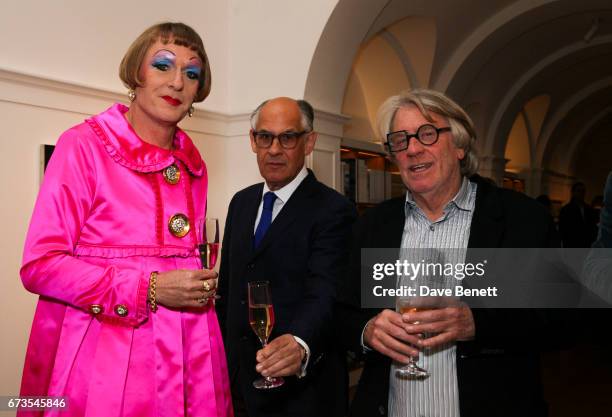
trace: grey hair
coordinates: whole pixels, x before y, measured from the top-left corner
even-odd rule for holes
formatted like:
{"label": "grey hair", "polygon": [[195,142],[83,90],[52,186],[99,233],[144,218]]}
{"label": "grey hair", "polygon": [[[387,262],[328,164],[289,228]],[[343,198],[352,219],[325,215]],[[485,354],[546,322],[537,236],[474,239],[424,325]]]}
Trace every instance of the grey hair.
{"label": "grey hair", "polygon": [[454,144],[458,148],[463,150],[465,154],[464,158],[460,161],[461,175],[468,177],[476,173],[478,166],[478,158],[475,148],[476,133],[472,120],[460,106],[444,94],[437,91],[426,89],[405,90],[397,95],[390,97],[380,106],[377,116],[377,128],[382,141],[386,143],[386,135],[391,131],[397,111],[401,108],[412,106],[416,106],[428,121],[434,122],[430,112],[446,118],[450,126]]}
{"label": "grey hair", "polygon": [[[295,100],[299,108],[301,116],[301,128],[307,132],[313,131],[314,117],[314,112],[313,108],[310,103],[305,100]],[[252,112],[250,116],[250,120],[251,128],[255,131],[257,125],[261,109],[271,100],[268,99],[259,104],[256,109]]]}

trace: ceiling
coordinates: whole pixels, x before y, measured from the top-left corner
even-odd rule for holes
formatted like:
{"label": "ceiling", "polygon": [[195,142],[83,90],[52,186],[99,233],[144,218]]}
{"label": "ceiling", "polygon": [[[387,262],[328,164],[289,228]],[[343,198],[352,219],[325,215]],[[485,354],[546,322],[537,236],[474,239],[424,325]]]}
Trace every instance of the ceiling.
{"label": "ceiling", "polygon": [[[486,156],[503,156],[508,135],[517,116],[529,100],[543,94],[550,97],[550,102],[539,137],[533,139],[537,149],[536,167],[579,178],[582,164],[576,157],[589,158],[589,153],[579,152],[592,136],[597,136],[598,140],[591,144],[593,155],[609,155],[608,171],[612,168],[612,139],[601,127],[612,124],[612,111],[605,111],[612,103],[612,2],[608,0],[465,0],[457,1],[435,0],[407,0],[374,1],[361,7],[370,7],[369,20],[355,11],[348,6],[361,0],[340,0],[330,21],[331,26],[343,23],[341,35],[332,44],[338,56],[328,55],[327,62],[317,62],[317,53],[313,61],[331,74],[338,71],[342,75],[336,78],[345,88],[353,63],[364,45],[372,44],[377,37],[389,38],[389,31],[397,38],[393,46],[402,62],[410,61],[413,68],[419,65],[414,46],[418,39],[401,39],[402,33],[410,33],[408,25],[418,17],[435,21],[435,47],[433,55],[423,58],[430,61],[420,66],[430,68],[428,86],[445,92],[465,107],[470,109],[479,133],[480,151]],[[317,48],[326,48],[326,32]],[[335,91],[338,87],[330,85],[325,94]],[[605,178],[603,167],[599,174],[589,174]],[[352,20],[355,24],[349,28],[345,22]],[[415,79],[414,74],[408,74],[408,79]]]}

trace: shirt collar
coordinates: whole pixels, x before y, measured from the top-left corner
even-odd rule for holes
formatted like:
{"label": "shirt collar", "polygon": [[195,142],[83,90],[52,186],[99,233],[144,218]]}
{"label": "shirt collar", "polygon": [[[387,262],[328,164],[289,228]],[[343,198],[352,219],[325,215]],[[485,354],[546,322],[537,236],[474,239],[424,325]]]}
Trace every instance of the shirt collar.
{"label": "shirt collar", "polygon": [[[446,204],[445,208],[448,208],[452,205],[456,206],[459,210],[470,211],[474,209],[475,202],[473,198],[471,198],[471,189],[470,182],[467,177],[463,177],[462,182],[460,188],[454,197]],[[406,209],[412,209],[418,207],[412,196],[411,192],[407,189],[406,196]]]}
{"label": "shirt collar", "polygon": [[[273,191],[277,197],[282,203],[286,203],[291,196],[295,191],[304,179],[308,176],[308,171],[304,165],[302,168],[293,180],[289,183],[277,190]],[[271,191],[266,183],[264,181],[262,196],[267,192]]]}
{"label": "shirt collar", "polygon": [[462,184],[458,192],[455,196],[451,201],[453,203],[460,209],[465,211],[469,211],[473,210],[475,203],[474,199],[470,197],[472,188],[469,181],[467,177],[463,177]]}

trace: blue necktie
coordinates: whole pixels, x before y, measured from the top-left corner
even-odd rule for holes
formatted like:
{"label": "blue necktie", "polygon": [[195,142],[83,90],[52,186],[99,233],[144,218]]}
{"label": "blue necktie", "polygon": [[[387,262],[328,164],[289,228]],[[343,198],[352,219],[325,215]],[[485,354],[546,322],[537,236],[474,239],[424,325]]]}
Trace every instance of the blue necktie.
{"label": "blue necktie", "polygon": [[259,223],[256,229],[254,239],[255,248],[258,248],[259,244],[265,235],[272,221],[272,214],[274,202],[277,197],[273,192],[269,191],[264,194],[263,201],[263,207]]}

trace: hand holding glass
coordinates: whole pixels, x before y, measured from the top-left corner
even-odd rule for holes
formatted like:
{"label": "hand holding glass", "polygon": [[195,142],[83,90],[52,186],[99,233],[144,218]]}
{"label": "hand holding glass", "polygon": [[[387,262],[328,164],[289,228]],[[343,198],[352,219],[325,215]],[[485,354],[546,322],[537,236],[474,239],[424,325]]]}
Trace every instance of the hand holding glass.
{"label": "hand holding glass", "polygon": [[[265,347],[274,325],[274,312],[271,297],[270,287],[268,281],[248,282],[249,322],[251,327],[259,339],[263,347]],[[277,387],[283,385],[284,381],[283,377],[266,377],[258,379],[253,382],[253,386],[258,389],[268,389]]]}
{"label": "hand holding glass", "polygon": [[[396,303],[397,311],[401,314],[409,313],[427,310],[432,308],[425,304],[423,299],[429,297],[409,297],[407,298],[398,298]],[[429,376],[429,373],[424,369],[418,366],[415,359],[410,355],[408,364],[397,369],[396,375],[403,377],[418,378],[424,378]]]}

